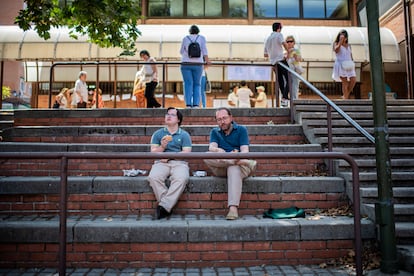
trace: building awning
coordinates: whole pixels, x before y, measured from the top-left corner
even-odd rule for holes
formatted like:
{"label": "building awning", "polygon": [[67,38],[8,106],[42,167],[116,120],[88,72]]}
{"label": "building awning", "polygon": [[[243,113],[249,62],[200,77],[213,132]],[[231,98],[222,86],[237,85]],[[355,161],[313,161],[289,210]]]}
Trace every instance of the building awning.
{"label": "building awning", "polygon": [[[41,39],[33,29],[25,32],[16,26],[0,26],[0,60],[43,61],[127,60],[139,60],[139,51],[146,48],[156,59],[179,60],[179,50],[183,36],[188,34],[189,25],[142,25],[138,27],[142,33],[136,43],[138,51],[134,56],[119,56],[123,49],[118,48],[101,48],[88,42],[86,36],[81,36],[76,40],[70,37],[68,28],[57,28],[51,30],[51,38],[47,40]],[[200,33],[206,37],[208,45],[209,57],[214,60],[248,60],[263,61],[263,45],[265,40],[271,33],[271,26],[243,25],[199,25]],[[342,27],[288,26],[284,26],[282,32],[284,36],[293,35],[304,60],[310,62],[330,62],[334,61],[335,56],[332,50],[332,44]],[[361,63],[369,62],[368,35],[366,28],[358,27],[346,27],[352,47],[354,60]],[[380,28],[383,62],[401,62],[399,46],[394,35],[389,29]]]}

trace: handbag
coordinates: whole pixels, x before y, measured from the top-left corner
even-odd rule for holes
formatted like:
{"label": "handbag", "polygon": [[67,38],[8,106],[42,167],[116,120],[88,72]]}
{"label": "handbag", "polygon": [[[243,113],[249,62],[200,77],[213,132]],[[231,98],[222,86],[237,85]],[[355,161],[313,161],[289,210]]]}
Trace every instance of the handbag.
{"label": "handbag", "polygon": [[295,65],[294,69],[296,73],[301,74],[305,73],[304,72],[304,71],[303,67],[299,64],[297,65]]}
{"label": "handbag", "polygon": [[341,64],[342,69],[346,71],[351,71],[355,69],[355,64],[352,60],[348,60],[346,61],[342,61]]}

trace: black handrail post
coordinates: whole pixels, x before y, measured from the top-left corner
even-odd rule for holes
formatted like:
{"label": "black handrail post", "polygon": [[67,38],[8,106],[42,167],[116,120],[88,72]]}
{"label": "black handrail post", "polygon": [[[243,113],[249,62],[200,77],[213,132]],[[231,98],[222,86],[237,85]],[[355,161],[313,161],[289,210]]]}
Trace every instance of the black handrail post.
{"label": "black handrail post", "polygon": [[278,107],[280,106],[279,99],[279,90],[280,88],[278,78],[278,63],[277,61],[275,65],[273,65],[273,69],[275,76],[275,95],[276,107]]}
{"label": "black handrail post", "polygon": [[[327,123],[328,141],[328,151],[331,152],[333,151],[333,147],[332,122],[332,112],[331,108],[329,104],[327,104]],[[330,159],[328,161],[328,171],[330,176],[333,176],[333,161],[334,160]]]}
{"label": "black handrail post", "polygon": [[59,275],[62,276],[66,275],[66,245],[67,223],[67,181],[68,159],[66,156],[61,156],[60,177],[60,210],[59,245]]}
{"label": "black handrail post", "polygon": [[162,107],[166,108],[165,107],[165,101],[166,89],[165,84],[166,86],[166,63],[163,63],[162,66],[163,77],[162,80]]}
{"label": "black handrail post", "polygon": [[353,193],[354,215],[354,228],[355,250],[356,275],[363,275],[362,258],[362,247],[361,226],[360,203],[359,170],[358,166],[356,162],[353,158],[350,157],[346,159],[351,166],[352,173]]}
{"label": "black handrail post", "polygon": [[290,114],[290,118],[292,125],[294,122],[294,113],[292,112],[293,106],[292,89],[291,91],[292,85],[292,79],[293,77],[290,71],[288,71],[288,83],[287,83],[289,94],[289,98]]}

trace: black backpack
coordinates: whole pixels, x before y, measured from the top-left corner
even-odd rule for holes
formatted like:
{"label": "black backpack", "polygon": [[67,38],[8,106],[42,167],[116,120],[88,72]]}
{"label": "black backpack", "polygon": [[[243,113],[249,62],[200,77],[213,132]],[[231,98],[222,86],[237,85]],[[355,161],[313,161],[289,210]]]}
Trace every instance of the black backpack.
{"label": "black backpack", "polygon": [[196,41],[192,41],[190,37],[188,35],[187,37],[191,42],[188,47],[188,56],[191,58],[197,58],[201,57],[201,50],[200,45],[197,41],[198,37],[198,34],[195,40]]}

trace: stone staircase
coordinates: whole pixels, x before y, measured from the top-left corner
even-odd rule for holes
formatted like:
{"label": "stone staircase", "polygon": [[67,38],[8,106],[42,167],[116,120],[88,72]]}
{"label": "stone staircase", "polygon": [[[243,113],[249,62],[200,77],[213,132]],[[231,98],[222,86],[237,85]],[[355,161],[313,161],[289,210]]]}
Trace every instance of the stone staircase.
{"label": "stone staircase", "polygon": [[[397,241],[402,244],[414,244],[414,134],[414,100],[387,100],[387,113],[389,129],[390,156],[391,160],[396,229]],[[369,216],[373,220],[375,220],[374,204],[377,199],[377,194],[375,147],[334,110],[332,116],[333,150],[350,154],[357,162],[360,172],[360,176],[362,212]],[[296,102],[297,122],[303,124],[304,134],[311,143],[320,144],[324,150],[327,150],[327,124],[326,105],[321,101],[304,100]],[[352,118],[373,135],[373,121],[372,102],[368,100],[348,101],[344,100],[334,102]],[[339,170],[338,175],[343,176],[348,185],[347,191],[349,196],[351,178],[349,166],[346,162],[338,161]]]}
{"label": "stone staircase", "polygon": [[[317,264],[346,255],[354,247],[353,218],[348,216],[322,216],[315,219],[309,214],[318,210],[339,207],[348,203],[344,179],[336,176],[328,177],[323,170],[323,159],[258,160],[257,173],[244,181],[240,210],[241,219],[233,222],[225,221],[227,190],[225,179],[212,176],[201,160],[191,160],[191,171],[206,170],[208,177],[191,177],[187,190],[180,199],[171,217],[166,220],[154,220],[155,199],[144,176],[126,177],[122,175],[122,170],[131,168],[149,170],[153,160],[69,160],[68,198],[67,255],[67,267],[196,267],[245,266],[269,264]],[[4,142],[0,143],[0,152],[148,152],[150,136],[163,122],[165,110],[161,109],[109,109],[105,110],[46,110],[14,111],[14,126],[3,130]],[[56,267],[59,229],[59,163],[54,160],[9,160],[1,160],[0,175],[0,267]],[[318,152],[322,150],[321,145],[307,142],[301,125],[289,124],[289,109],[235,109],[234,114],[235,121],[248,126],[252,152]],[[214,109],[184,109],[183,127],[192,135],[194,152],[205,152],[208,146],[208,133],[213,125]],[[280,220],[264,219],[262,213],[270,208],[283,208],[292,206],[303,208],[308,212],[307,218]],[[375,240],[375,224],[365,217],[362,221],[362,235],[364,240]]]}

